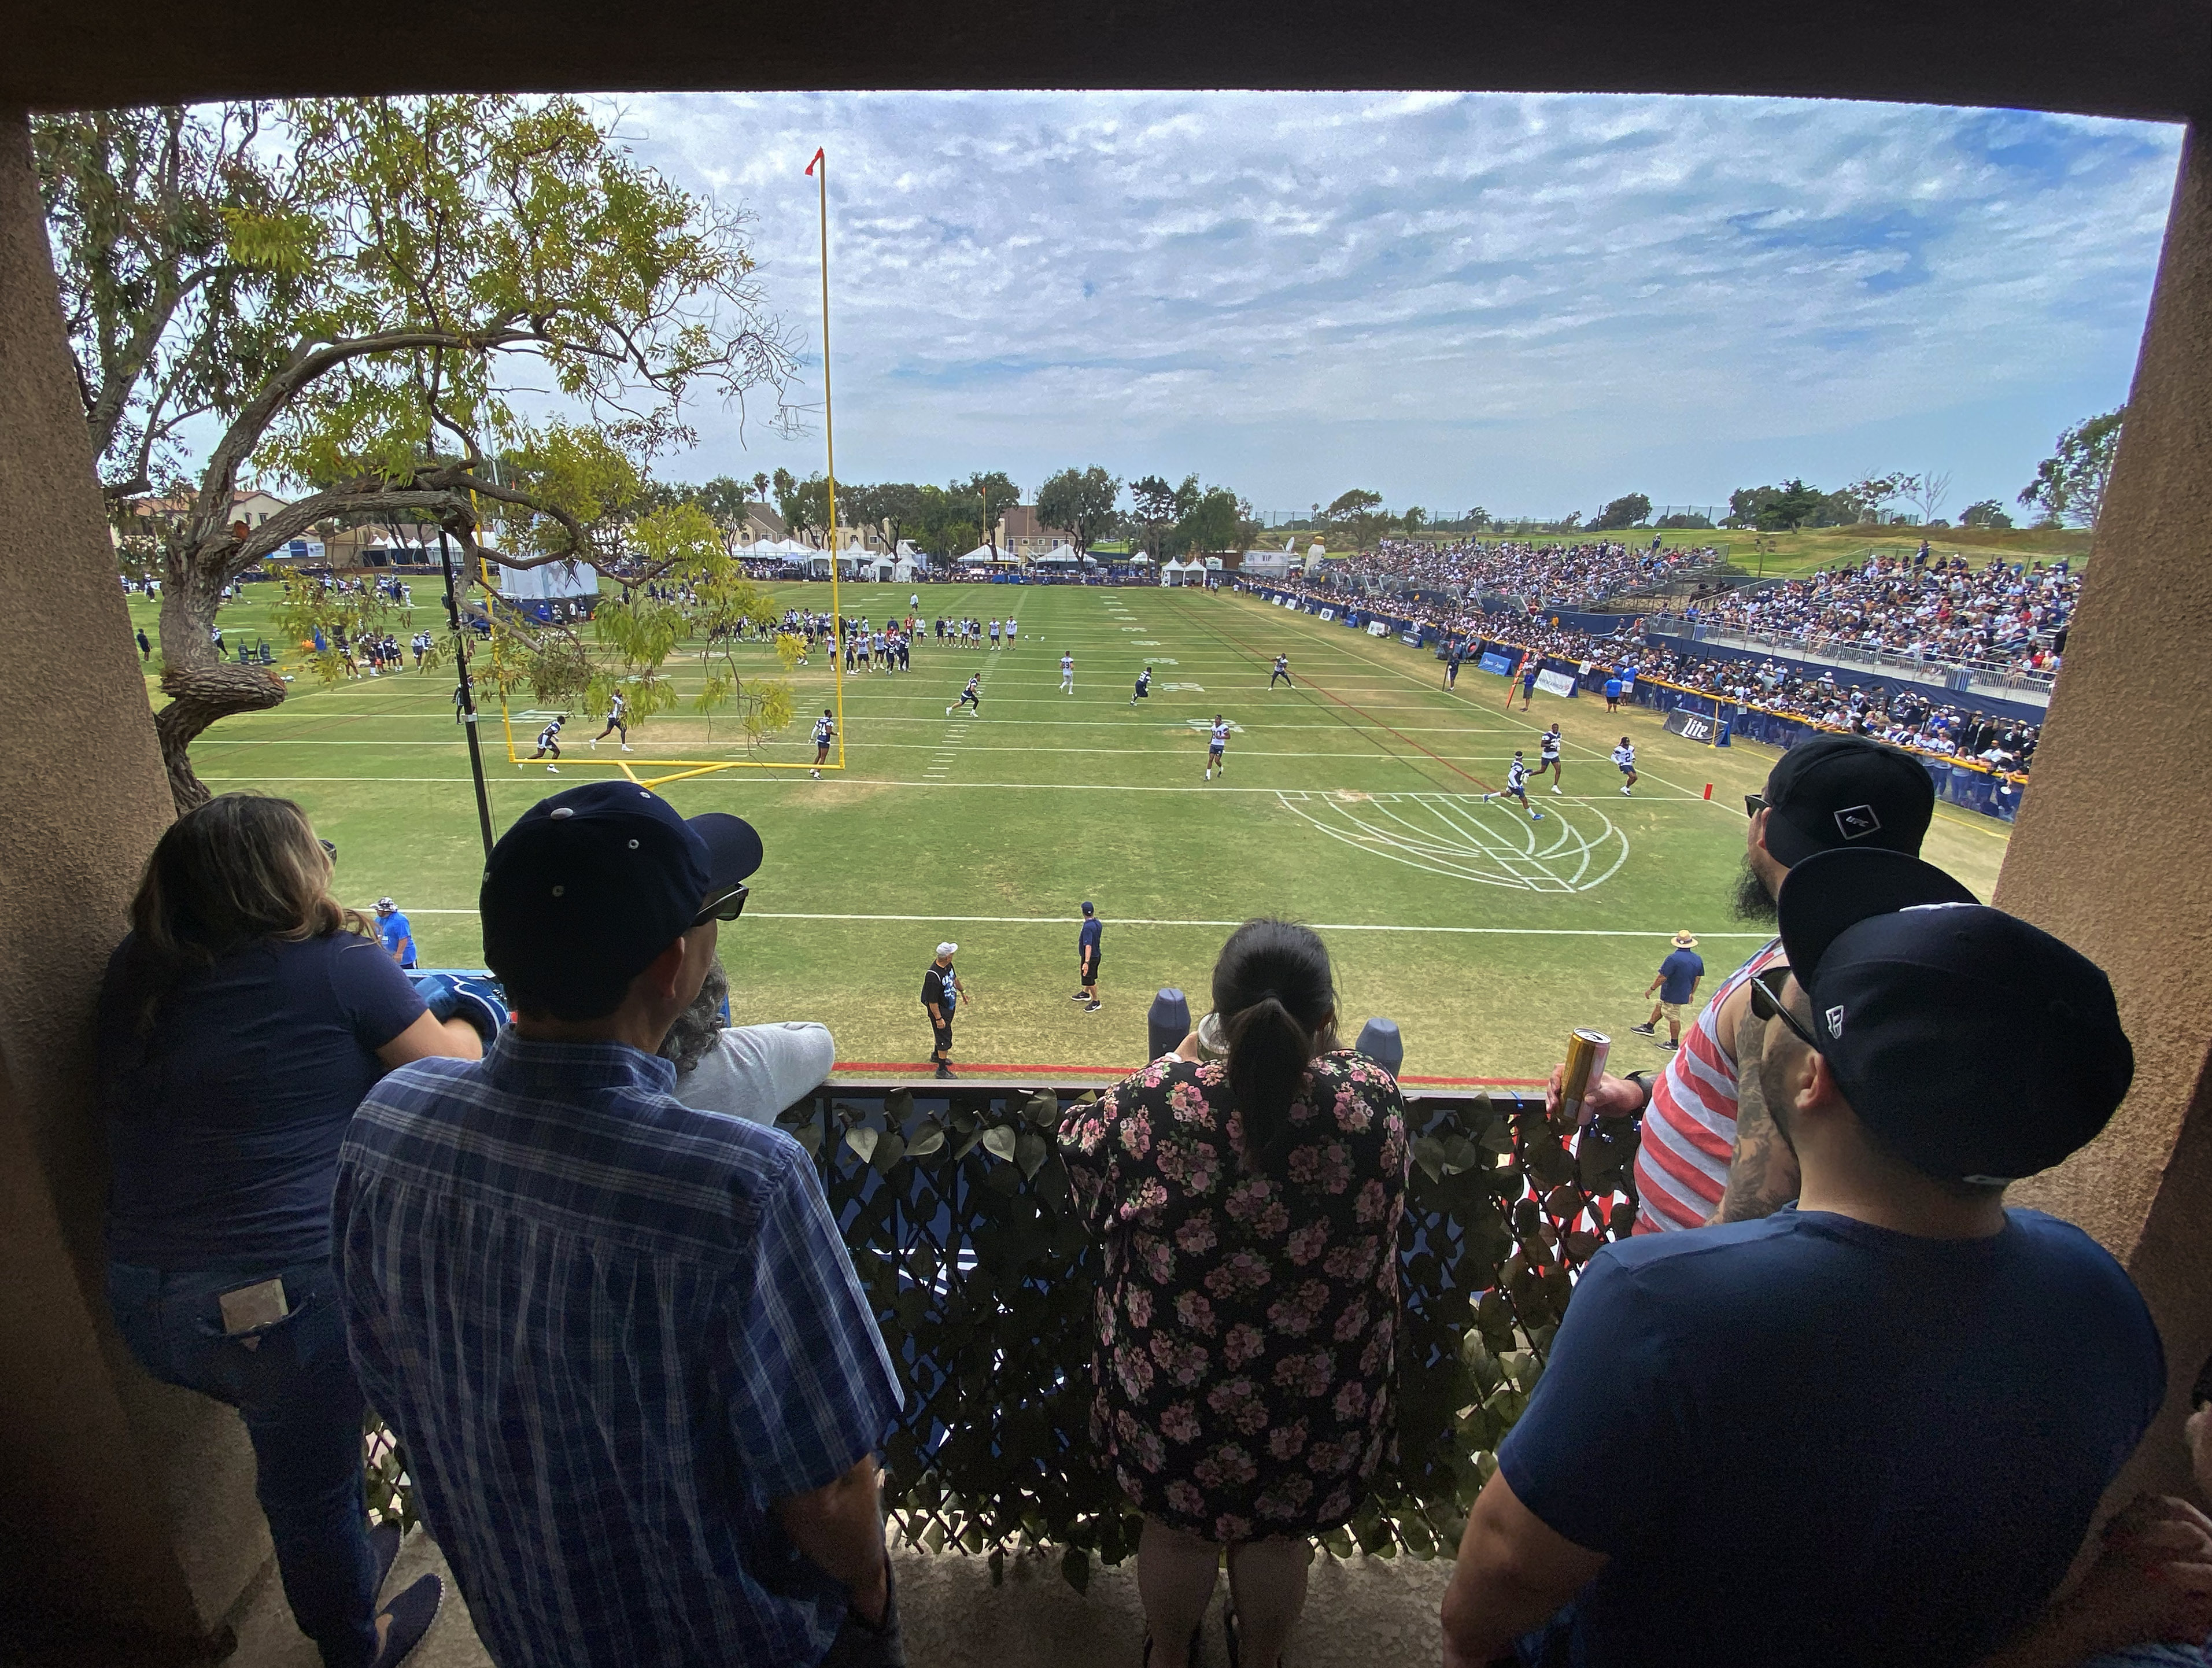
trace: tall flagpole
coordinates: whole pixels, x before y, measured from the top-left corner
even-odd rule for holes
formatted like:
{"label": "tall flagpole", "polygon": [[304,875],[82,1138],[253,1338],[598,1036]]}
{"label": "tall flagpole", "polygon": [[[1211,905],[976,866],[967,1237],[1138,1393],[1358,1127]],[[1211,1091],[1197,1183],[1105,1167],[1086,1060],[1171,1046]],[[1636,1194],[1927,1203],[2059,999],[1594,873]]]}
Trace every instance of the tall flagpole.
{"label": "tall flagpole", "polygon": [[826,151],[819,147],[805,172],[817,179],[818,189],[823,351],[823,364],[827,482],[828,537],[831,557],[832,616],[836,623],[832,651],[838,762],[840,769],[845,765],[845,741],[842,697],[842,676],[837,673],[844,630],[838,597],[838,531],[836,495],[833,417],[831,405],[826,190]]}

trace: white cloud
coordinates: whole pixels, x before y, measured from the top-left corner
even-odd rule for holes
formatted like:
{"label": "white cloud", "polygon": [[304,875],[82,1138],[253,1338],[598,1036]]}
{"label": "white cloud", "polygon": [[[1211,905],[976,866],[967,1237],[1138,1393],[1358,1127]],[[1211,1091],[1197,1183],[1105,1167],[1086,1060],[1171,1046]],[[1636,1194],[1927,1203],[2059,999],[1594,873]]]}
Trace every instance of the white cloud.
{"label": "white cloud", "polygon": [[[1066,94],[669,95],[606,101],[636,152],[678,181],[749,209],[775,305],[806,339],[819,342],[815,186],[801,172],[817,143],[829,149],[840,472],[857,479],[935,478],[1002,466],[1027,485],[1063,465],[1102,462],[1119,474],[1196,472],[1285,509],[1370,484],[1393,502],[1559,514],[1631,489],[1673,502],[1723,500],[1731,486],[1796,473],[1831,484],[1869,468],[1952,469],[1957,502],[2014,491],[2063,424],[2124,397],[2179,151],[2179,129],[2014,113],[1795,101],[1579,96]],[[677,477],[817,466],[820,439],[784,441],[704,412],[700,451],[667,466]]]}

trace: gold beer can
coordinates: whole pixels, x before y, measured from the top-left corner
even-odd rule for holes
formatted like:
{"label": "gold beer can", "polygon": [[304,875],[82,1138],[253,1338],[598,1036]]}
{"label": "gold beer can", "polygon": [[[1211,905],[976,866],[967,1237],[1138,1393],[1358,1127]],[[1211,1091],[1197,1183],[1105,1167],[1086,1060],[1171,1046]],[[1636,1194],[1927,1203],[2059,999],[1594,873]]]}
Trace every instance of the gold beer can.
{"label": "gold beer can", "polygon": [[1609,1054],[1610,1040],[1607,1035],[1588,1028],[1577,1028],[1571,1032],[1562,1075],[1561,1111],[1577,1123],[1583,1121],[1583,1106],[1591,1087],[1601,1080]]}

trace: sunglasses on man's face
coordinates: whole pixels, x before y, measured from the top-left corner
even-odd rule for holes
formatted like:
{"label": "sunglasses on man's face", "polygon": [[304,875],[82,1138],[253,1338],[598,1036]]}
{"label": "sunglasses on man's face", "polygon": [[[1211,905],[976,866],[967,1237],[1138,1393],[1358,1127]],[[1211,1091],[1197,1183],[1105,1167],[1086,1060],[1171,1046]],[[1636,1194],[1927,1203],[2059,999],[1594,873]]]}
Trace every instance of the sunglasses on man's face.
{"label": "sunglasses on man's face", "polygon": [[740,884],[710,898],[702,906],[692,922],[693,928],[705,925],[708,921],[734,922],[742,915],[749,893],[749,887]]}
{"label": "sunglasses on man's face", "polygon": [[1763,794],[1747,794],[1743,796],[1747,817],[1755,817],[1767,804]]}
{"label": "sunglasses on man's face", "polygon": [[1777,965],[1753,976],[1748,981],[1751,995],[1751,1007],[1753,1016],[1763,1021],[1778,1018],[1803,1043],[1816,1052],[1822,1052],[1821,1044],[1804,1025],[1784,1005],[1779,993],[1792,972],[1786,965]]}

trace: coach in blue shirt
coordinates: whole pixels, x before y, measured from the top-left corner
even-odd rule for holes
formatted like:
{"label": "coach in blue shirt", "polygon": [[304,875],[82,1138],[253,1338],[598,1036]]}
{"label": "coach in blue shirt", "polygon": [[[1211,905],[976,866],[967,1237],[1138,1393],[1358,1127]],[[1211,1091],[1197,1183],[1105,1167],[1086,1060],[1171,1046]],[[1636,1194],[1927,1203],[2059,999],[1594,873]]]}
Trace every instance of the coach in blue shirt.
{"label": "coach in blue shirt", "polygon": [[1902,853],[1846,849],[1815,855],[1792,870],[1778,897],[1788,963],[1755,981],[1753,1011],[1767,1020],[1760,1069],[1766,1103],[1802,1166],[1800,1201],[1765,1219],[1613,1244],[1595,1258],[1577,1287],[1539,1385],[1471,1514],[1443,1610],[1447,1668],[1487,1663],[1516,1647],[1523,1662],[1608,1665],[1970,1665],[2033,1629],[2082,1542],[2097,1504],[2160,1407],[2166,1379],[2160,1342],[2142,1298],[2115,1261],[2076,1227],[2002,1202],[2006,1182],[2053,1166],[2099,1133],[2128,1088],[2134,1063],[2107,980],[2087,959],[2039,929],[1974,902],[1950,877]]}
{"label": "coach in blue shirt", "polygon": [[507,831],[488,861],[480,900],[485,953],[519,1015],[480,1066],[391,1074],[362,1102],[342,1151],[333,1208],[334,1248],[350,1342],[367,1394],[405,1444],[427,1523],[446,1552],[483,1640],[501,1668],[789,1665],[899,1661],[874,1453],[902,1405],[895,1373],[805,1153],[778,1130],[679,1105],[672,1066],[654,1050],[698,989],[716,948],[718,922],[738,917],[762,845],[748,824],[715,813],[689,820],[635,784],[605,782],[544,800]]}

